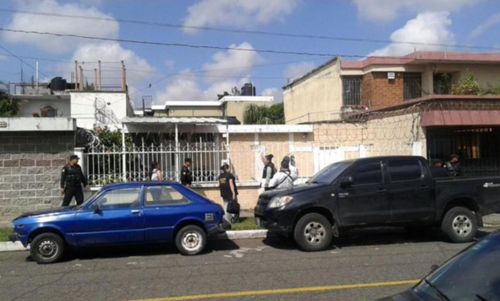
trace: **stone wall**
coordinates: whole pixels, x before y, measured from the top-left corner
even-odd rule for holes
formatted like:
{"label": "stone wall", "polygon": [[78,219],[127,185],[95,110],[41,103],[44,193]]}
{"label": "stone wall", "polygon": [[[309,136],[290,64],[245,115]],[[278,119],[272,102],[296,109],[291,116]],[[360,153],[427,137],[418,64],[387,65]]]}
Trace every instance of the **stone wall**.
{"label": "stone wall", "polygon": [[60,172],[74,148],[74,132],[0,132],[0,224],[6,224],[23,212],[41,209],[60,205],[62,198],[59,191]]}

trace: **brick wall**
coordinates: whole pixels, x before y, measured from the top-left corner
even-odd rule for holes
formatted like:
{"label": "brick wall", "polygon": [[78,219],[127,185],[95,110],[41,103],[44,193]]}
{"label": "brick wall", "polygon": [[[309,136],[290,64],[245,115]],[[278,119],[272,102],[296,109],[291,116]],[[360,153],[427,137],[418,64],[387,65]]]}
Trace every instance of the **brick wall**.
{"label": "brick wall", "polygon": [[396,78],[392,80],[387,79],[387,72],[374,72],[363,75],[362,92],[362,104],[372,109],[378,109],[402,103],[404,98],[403,73],[396,73]]}
{"label": "brick wall", "polygon": [[62,199],[59,193],[60,170],[66,162],[74,147],[74,132],[0,132],[0,223],[5,224],[23,212],[41,209],[60,205]]}

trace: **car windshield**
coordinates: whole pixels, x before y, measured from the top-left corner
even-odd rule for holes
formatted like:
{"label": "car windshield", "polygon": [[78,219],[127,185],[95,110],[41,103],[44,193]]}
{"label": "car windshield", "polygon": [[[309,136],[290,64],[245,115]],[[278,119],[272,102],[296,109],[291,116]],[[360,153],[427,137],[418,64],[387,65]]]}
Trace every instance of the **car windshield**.
{"label": "car windshield", "polygon": [[334,180],[348,167],[353,163],[351,162],[339,162],[330,165],[321,170],[312,177],[307,183],[322,184],[329,184]]}
{"label": "car windshield", "polygon": [[436,298],[429,298],[429,296],[441,295],[441,299],[443,295],[450,300],[497,300],[500,295],[500,268],[495,267],[500,260],[500,233],[495,233],[483,239],[446,263],[430,275],[421,283],[415,287],[414,292],[419,296],[425,300],[436,300]]}

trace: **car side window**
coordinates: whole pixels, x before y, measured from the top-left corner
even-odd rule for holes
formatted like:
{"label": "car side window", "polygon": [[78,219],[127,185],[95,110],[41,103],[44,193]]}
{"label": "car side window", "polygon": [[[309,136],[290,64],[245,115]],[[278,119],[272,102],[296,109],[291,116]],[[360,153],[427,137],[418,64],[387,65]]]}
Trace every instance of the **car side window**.
{"label": "car side window", "polygon": [[140,207],[140,197],[141,187],[135,187],[133,188],[127,188],[111,190],[105,192],[101,195],[97,199],[94,204],[98,204],[102,210],[123,209]]}
{"label": "car side window", "polygon": [[391,182],[397,182],[417,180],[422,178],[422,169],[419,160],[411,159],[394,159],[392,160],[388,160],[388,169],[389,175]]}
{"label": "car side window", "polygon": [[182,194],[175,188],[172,186],[150,186],[146,188],[146,192],[145,205],[148,206],[176,205],[186,204],[190,203],[190,200]]}
{"label": "car side window", "polygon": [[354,167],[352,174],[353,180],[353,186],[375,184],[379,184],[383,183],[383,176],[381,162],[377,161],[359,165]]}

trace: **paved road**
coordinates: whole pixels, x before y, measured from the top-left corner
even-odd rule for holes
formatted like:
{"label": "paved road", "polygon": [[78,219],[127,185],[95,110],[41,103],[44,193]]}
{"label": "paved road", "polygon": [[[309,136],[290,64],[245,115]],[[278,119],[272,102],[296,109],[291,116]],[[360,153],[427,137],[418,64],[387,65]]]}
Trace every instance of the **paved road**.
{"label": "paved road", "polygon": [[[194,257],[181,256],[171,247],[154,247],[127,249],[108,249],[70,256],[64,262],[51,265],[38,265],[30,260],[27,252],[0,253],[0,300],[70,300],[74,301],[127,300],[162,298],[169,301],[168,297],[202,295],[218,300],[371,300],[396,293],[411,285],[393,285],[389,282],[419,279],[427,273],[431,265],[442,262],[467,246],[463,244],[453,244],[442,242],[439,232],[418,237],[410,235],[401,230],[393,229],[353,231],[349,236],[336,241],[330,250],[317,253],[305,253],[297,250],[292,242],[275,239],[210,242],[208,253]],[[382,284],[387,282],[389,286],[354,288],[345,285],[373,283]],[[199,300],[187,297],[180,300]],[[289,288],[306,288],[293,291]],[[245,292],[240,295],[232,294],[236,292]],[[323,286],[330,286],[322,292]]]}

